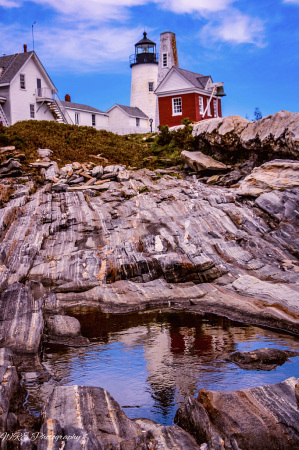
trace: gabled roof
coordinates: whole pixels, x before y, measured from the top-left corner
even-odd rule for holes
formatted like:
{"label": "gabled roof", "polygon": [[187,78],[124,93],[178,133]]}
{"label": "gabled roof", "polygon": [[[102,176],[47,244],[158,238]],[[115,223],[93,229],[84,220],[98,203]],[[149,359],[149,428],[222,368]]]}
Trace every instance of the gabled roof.
{"label": "gabled roof", "polygon": [[137,107],[133,107],[122,105],[116,104],[114,105],[106,111],[107,113],[115,107],[119,107],[121,109],[128,115],[132,117],[134,117],[148,119],[148,116],[144,113]]}
{"label": "gabled roof", "polygon": [[211,77],[185,70],[174,66],[174,69],[178,72],[196,87],[202,89],[206,89],[208,82]]}
{"label": "gabled roof", "polygon": [[76,109],[83,110],[91,112],[101,113],[102,114],[106,114],[102,111],[97,109],[90,106],[76,103],[65,101],[61,101],[62,105],[66,108]]}
{"label": "gabled roof", "polygon": [[170,75],[175,71],[181,75],[183,77],[196,88],[200,89],[205,90],[208,88],[208,82],[212,79],[211,76],[204,76],[204,75],[182,69],[175,66],[173,66],[167,73],[166,75],[159,84],[156,89],[155,92],[157,92],[159,88]]}
{"label": "gabled roof", "polygon": [[52,86],[57,92],[57,90],[38,57],[37,56],[34,51],[29,51],[31,52],[18,53],[11,55],[4,56],[0,57],[0,68],[4,68],[0,75],[0,84],[10,83],[29,59],[32,58],[34,59]]}

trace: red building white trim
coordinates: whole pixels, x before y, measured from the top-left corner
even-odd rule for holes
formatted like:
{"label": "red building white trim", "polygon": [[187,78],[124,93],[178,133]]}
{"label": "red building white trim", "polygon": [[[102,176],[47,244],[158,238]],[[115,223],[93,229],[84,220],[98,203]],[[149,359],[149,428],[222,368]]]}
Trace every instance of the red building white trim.
{"label": "red building white trim", "polygon": [[204,117],[203,114],[213,91],[213,82],[211,76],[206,76],[175,67],[173,66],[159,85],[155,91],[158,98],[159,120],[161,125],[175,126],[181,124],[181,120],[187,117],[193,122],[197,122],[201,120],[216,117],[222,117],[221,99],[214,94],[206,113]]}

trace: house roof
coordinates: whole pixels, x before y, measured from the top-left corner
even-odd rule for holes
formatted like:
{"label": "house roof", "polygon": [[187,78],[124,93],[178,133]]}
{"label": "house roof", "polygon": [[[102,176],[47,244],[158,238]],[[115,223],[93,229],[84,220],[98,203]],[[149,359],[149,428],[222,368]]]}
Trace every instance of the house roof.
{"label": "house roof", "polygon": [[117,104],[115,104],[110,108],[106,111],[108,112],[113,108],[117,106],[118,107],[124,111],[124,112],[130,116],[140,118],[148,119],[148,116],[144,113],[137,107],[133,107]]}
{"label": "house roof", "polygon": [[87,111],[91,112],[95,112],[103,114],[106,114],[102,111],[97,109],[90,106],[76,103],[65,101],[61,101],[62,105],[67,108],[84,110]]}
{"label": "house roof", "polygon": [[17,53],[13,55],[8,55],[0,57],[0,68],[4,68],[0,76],[0,83],[10,83],[15,76],[19,71],[24,64],[31,56],[33,52],[27,52],[25,53]]}
{"label": "house roof", "polygon": [[41,62],[37,56],[34,51],[30,51],[31,52],[17,53],[12,55],[8,55],[0,57],[0,66],[3,70],[0,74],[0,84],[5,83],[10,83],[21,69],[26,62],[31,58],[34,58],[39,65],[42,70],[49,81],[53,86],[56,90],[55,86],[46,71]]}
{"label": "house roof", "polygon": [[208,82],[211,78],[211,76],[204,76],[204,75],[182,69],[175,66],[173,66],[167,73],[158,86],[155,92],[157,92],[159,88],[169,75],[175,71],[177,72],[193,85],[195,87],[199,89],[203,89],[203,90],[207,89]]}

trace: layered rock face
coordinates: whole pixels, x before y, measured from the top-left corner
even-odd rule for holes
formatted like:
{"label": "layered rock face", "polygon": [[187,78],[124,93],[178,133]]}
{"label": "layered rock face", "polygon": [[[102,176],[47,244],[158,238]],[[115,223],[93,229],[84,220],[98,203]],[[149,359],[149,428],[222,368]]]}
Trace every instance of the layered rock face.
{"label": "layered rock face", "polygon": [[[165,306],[197,313],[211,312],[241,321],[299,333],[299,200],[298,161],[275,159],[255,169],[251,159],[223,176],[225,187],[213,186],[216,177],[205,184],[183,172],[184,177],[176,177],[165,171],[136,170],[128,171],[123,166],[111,165],[93,167],[72,163],[60,169],[56,163],[50,160],[32,163],[32,170],[41,169],[46,182],[38,188],[30,178],[16,178],[14,183],[8,180],[21,174],[20,167],[10,162],[1,166],[0,246],[0,344],[13,351],[26,368],[23,355],[37,355],[43,341],[69,345],[89,345],[89,340],[81,336],[79,322],[68,315],[68,311],[93,306],[105,312],[125,312]],[[109,394],[101,388],[70,386],[56,388],[44,408],[42,431],[45,435],[80,433],[80,442],[65,442],[65,449],[173,449],[250,449],[254,448],[289,449],[298,447],[298,380],[291,379],[277,385],[235,392],[214,392],[202,391],[198,399],[190,398],[176,416],[179,425],[194,436],[197,442],[178,427],[163,427],[145,419],[129,420]],[[283,112],[254,123],[235,117],[205,121],[194,126],[194,133],[201,144],[231,152],[241,149],[298,157],[298,116]],[[228,167],[199,152],[195,156],[186,152],[183,156],[195,171],[214,170],[227,172]],[[281,361],[289,355],[259,355],[268,366],[275,359]],[[3,355],[4,378],[9,368],[13,380],[14,374],[7,362],[12,354]],[[247,359],[235,355],[232,361],[246,365]],[[8,417],[10,408],[7,394],[3,404]],[[40,449],[50,448],[43,440],[38,445]],[[64,442],[53,443],[52,448],[61,448]],[[239,186],[230,187],[236,181],[240,182]]]}
{"label": "layered rock face", "polygon": [[185,430],[194,436],[199,445],[205,444],[205,450],[234,449],[250,450],[261,448],[267,450],[289,450],[299,448],[299,412],[297,404],[295,391],[298,380],[294,377],[277,384],[231,392],[200,390],[198,398],[189,397],[182,408],[177,411],[175,421]]}
{"label": "layered rock face", "polygon": [[281,111],[273,115],[267,116],[256,122],[251,122],[239,116],[233,116],[202,121],[194,125],[193,135],[197,137],[200,146],[219,148],[223,152],[234,152],[242,149],[250,151],[266,152],[272,154],[275,158],[275,154],[286,155],[292,159],[297,159],[299,154],[299,113],[294,114],[287,111]]}
{"label": "layered rock face", "polygon": [[[66,307],[83,304],[97,307],[107,312],[136,310],[159,305],[175,304],[226,315],[230,317],[298,332],[299,317],[298,300],[298,254],[299,246],[296,227],[297,213],[289,213],[288,202],[297,201],[285,190],[283,199],[274,196],[270,208],[264,199],[261,210],[258,205],[262,196],[253,203],[241,204],[235,189],[215,188],[195,181],[181,180],[168,175],[153,182],[154,172],[140,170],[131,172],[131,181],[110,182],[108,190],[95,197],[82,191],[58,192],[52,191],[50,183],[31,195],[27,194],[7,202],[1,212],[1,270],[0,275],[2,311],[1,327],[3,343],[21,351],[36,352],[43,329],[42,305],[46,315],[64,314]],[[284,207],[279,210],[282,200]]]}

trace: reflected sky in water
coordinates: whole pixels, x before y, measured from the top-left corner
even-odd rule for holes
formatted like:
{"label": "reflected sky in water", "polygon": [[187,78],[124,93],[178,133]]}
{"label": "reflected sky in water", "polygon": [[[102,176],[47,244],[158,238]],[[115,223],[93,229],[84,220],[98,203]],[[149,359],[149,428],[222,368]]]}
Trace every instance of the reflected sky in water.
{"label": "reflected sky in water", "polygon": [[94,311],[75,315],[81,322],[82,334],[90,339],[92,345],[82,348],[71,348],[49,345],[43,348],[43,364],[51,375],[60,381],[51,380],[43,385],[29,385],[28,405],[32,412],[37,414],[46,398],[56,384],[67,385],[73,384],[104,387],[124,409],[129,418],[146,417],[163,424],[171,424],[179,404],[189,395],[197,395],[199,389],[204,388],[212,390],[235,390],[279,382],[293,376],[299,377],[299,357],[293,358],[287,363],[273,371],[246,371],[233,364],[224,361],[225,355],[238,350],[250,350],[266,347],[294,350],[299,350],[299,339],[290,335],[232,321],[228,319],[207,314],[203,316],[185,312],[152,312],[109,315]]}

